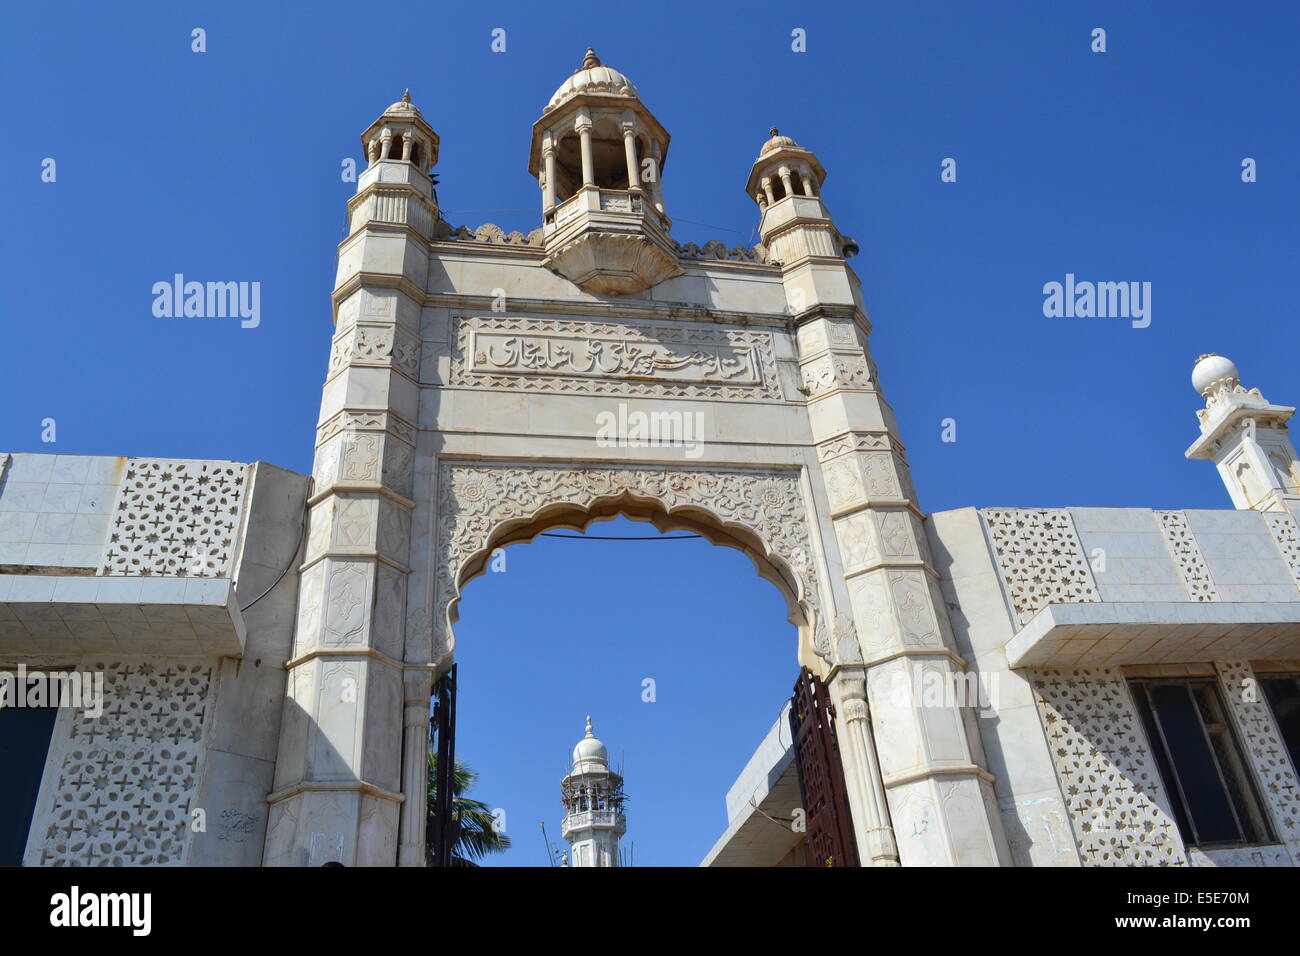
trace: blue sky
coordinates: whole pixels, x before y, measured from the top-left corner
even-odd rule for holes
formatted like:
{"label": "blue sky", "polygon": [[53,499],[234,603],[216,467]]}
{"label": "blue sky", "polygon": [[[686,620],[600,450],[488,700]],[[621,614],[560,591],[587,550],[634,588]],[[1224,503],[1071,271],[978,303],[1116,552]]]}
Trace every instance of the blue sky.
{"label": "blue sky", "polygon": [[[771,124],[816,151],[829,173],[823,196],[841,231],[854,236],[884,389],[896,411],[925,509],[1003,505],[1229,506],[1211,466],[1181,456],[1197,431],[1188,372],[1198,352],[1223,352],[1274,402],[1300,402],[1294,374],[1300,139],[1295,119],[1300,11],[1293,3],[891,3],[649,6],[496,4],[477,10],[414,4],[372,23],[363,4],[166,3],[17,5],[0,33],[5,231],[0,236],[5,371],[0,380],[0,449],[269,461],[307,472],[330,338],[330,293],[349,185],[339,178],[341,160],[361,156],[358,135],[406,87],[442,139],[439,194],[452,224],[534,228],[541,194],[526,170],[530,125],[589,45],[630,77],[673,138],[663,180],[677,240],[746,242],[758,216],[742,185]],[[775,715],[794,678],[794,638],[777,595],[740,554],[697,541],[630,544],[543,540],[508,551],[509,571],[468,585],[460,622],[461,754],[484,773],[478,796],[504,809],[518,847],[504,862],[544,864],[538,819],[558,838],[558,777],[588,709],[615,754],[625,753],[638,863],[696,863],[724,827],[723,793]],[[150,288],[179,271],[194,279],[262,282],[261,326],[242,330],[237,321],[154,318]],[[1069,273],[1091,280],[1152,282],[1152,323],[1043,317],[1042,286]],[[640,702],[641,678],[658,679],[657,703]],[[57,419],[58,443],[41,444],[41,419]],[[1090,52],[1092,28],[1107,29],[1107,53]],[[957,183],[939,182],[944,157],[957,159]],[[940,420],[957,419],[957,442],[940,442]],[[1240,182],[1242,158],[1257,160],[1258,182]],[[207,53],[190,52],[192,28],[207,30]],[[507,29],[507,53],[489,51],[494,27]],[[807,30],[807,53],[790,51],[793,28]],[[40,181],[43,158],[57,160],[57,182]],[[592,533],[650,533],[619,522]]]}

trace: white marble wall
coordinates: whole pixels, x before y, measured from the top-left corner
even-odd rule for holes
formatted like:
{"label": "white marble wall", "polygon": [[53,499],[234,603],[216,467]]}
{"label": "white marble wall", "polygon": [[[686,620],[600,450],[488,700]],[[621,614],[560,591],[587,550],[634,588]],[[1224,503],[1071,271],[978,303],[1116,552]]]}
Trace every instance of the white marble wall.
{"label": "white marble wall", "polygon": [[[24,571],[35,567],[79,569],[82,575],[0,574],[0,635],[28,667],[73,666],[106,674],[105,717],[94,720],[68,708],[57,719],[26,854],[29,865],[255,865],[260,862],[285,686],[285,663],[290,652],[308,479],[271,465],[16,454],[0,477],[0,528],[16,540],[0,544]],[[111,559],[128,553],[109,541],[116,506],[130,508],[118,485],[132,471],[160,470],[173,485],[193,472],[219,471],[239,475],[239,495],[225,499],[218,524],[237,530],[236,538],[210,555],[204,568],[186,561],[143,577],[126,574]],[[235,625],[243,638],[243,656],[200,655],[208,634],[224,634]],[[144,817],[135,809],[143,786],[161,803]],[[5,629],[46,627],[24,646]],[[115,782],[106,796],[87,782],[100,774]],[[209,605],[214,590],[226,595],[234,610]],[[219,627],[204,616],[217,612],[228,615]],[[13,607],[24,616],[7,621]],[[189,577],[200,569],[214,577]],[[122,752],[124,739],[136,749]],[[62,638],[49,630],[57,622]]]}
{"label": "white marble wall", "polygon": [[[1164,855],[1171,862],[1198,865],[1286,865],[1292,860],[1299,817],[1291,794],[1293,774],[1266,703],[1243,703],[1239,686],[1251,665],[1230,658],[1231,636],[1216,638],[1229,660],[1183,667],[1176,647],[1186,632],[1186,660],[1204,660],[1207,638],[1197,638],[1192,616],[1177,609],[1224,604],[1224,610],[1255,608],[1263,617],[1241,621],[1238,634],[1252,633],[1268,616],[1268,607],[1297,601],[1295,554],[1281,518],[1250,511],[1153,512],[1145,509],[1076,508],[1057,512],[1050,523],[1033,510],[995,509],[1002,530],[995,533],[986,514],[967,508],[928,516],[927,533],[959,650],[996,691],[993,712],[979,715],[978,725],[1016,865],[1147,865]],[[1125,685],[1126,673],[1187,677],[1194,666],[1197,674],[1216,672],[1281,845],[1208,852],[1184,848],[1176,834],[1157,844],[1140,838],[1143,832],[1171,832],[1167,795],[1154,765],[1133,763],[1146,741]],[[1121,618],[1171,630],[1160,660],[1121,667],[1047,667],[1011,670],[1006,645],[1048,602],[1077,600],[1099,613],[1098,622]],[[1114,786],[1130,788],[1137,799],[1132,820],[1076,783],[1079,772],[1112,777]],[[1093,826],[1098,815],[1112,829],[1105,833]],[[1008,528],[1025,527],[1023,543]],[[1065,547],[1064,557],[1049,555],[1057,545]],[[1044,547],[1044,533],[1058,536]]]}
{"label": "white marble wall", "polygon": [[111,512],[128,459],[117,457],[14,453],[0,480],[0,564],[95,569],[100,561],[107,536]]}

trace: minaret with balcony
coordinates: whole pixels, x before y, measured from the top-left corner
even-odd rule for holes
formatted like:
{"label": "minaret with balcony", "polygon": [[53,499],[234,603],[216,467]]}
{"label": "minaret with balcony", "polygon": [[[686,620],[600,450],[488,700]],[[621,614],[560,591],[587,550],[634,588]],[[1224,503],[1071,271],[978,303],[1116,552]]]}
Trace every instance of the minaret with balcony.
{"label": "minaret with balcony", "polygon": [[666,214],[660,181],[670,137],[642,102],[636,89],[625,75],[603,64],[590,48],[581,66],[556,92],[533,127],[529,169],[541,185],[546,266],[591,293],[605,296],[634,295],[664,280],[683,274],[670,233],[671,221]]}
{"label": "minaret with balcony", "polygon": [[572,767],[561,783],[562,801],[565,808],[562,835],[570,844],[572,867],[614,867],[620,865],[620,840],[626,831],[622,777],[610,769],[606,747],[594,734],[591,719],[588,715],[585,736],[574,748]]}

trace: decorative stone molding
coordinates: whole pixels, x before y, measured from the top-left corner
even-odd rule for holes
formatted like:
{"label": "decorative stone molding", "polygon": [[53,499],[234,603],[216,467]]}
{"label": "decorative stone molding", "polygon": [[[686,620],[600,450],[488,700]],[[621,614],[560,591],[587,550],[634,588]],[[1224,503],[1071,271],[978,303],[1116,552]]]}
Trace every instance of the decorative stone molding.
{"label": "decorative stone molding", "polygon": [[798,472],[593,466],[574,466],[516,463],[443,462],[439,475],[438,538],[433,645],[434,661],[450,651],[451,614],[460,595],[464,568],[487,554],[498,532],[508,525],[523,526],[532,523],[543,510],[560,504],[591,510],[599,504],[628,498],[657,506],[666,512],[704,514],[724,528],[737,528],[757,540],[761,555],[774,561],[778,569],[788,572],[817,653],[829,659],[834,655],[832,629],[819,612],[819,582]]}
{"label": "decorative stone molding", "polygon": [[857,512],[847,517],[836,519],[835,528],[844,561],[845,571],[849,573],[879,564],[910,565],[926,562],[927,556],[920,530],[913,515],[903,510],[874,510]]}
{"label": "decorative stone molding", "polygon": [[1293,578],[1300,588],[1300,528],[1292,515],[1278,512],[1264,512],[1264,518],[1274,539],[1288,566]]}
{"label": "decorative stone molding", "polygon": [[377,324],[390,325],[395,324],[413,332],[419,329],[420,307],[408,294],[387,288],[370,288],[361,286],[337,303],[336,333],[340,333],[348,327],[368,319],[379,320]]}
{"label": "decorative stone molding", "polygon": [[104,673],[103,713],[94,718],[79,710],[65,710],[58,719],[42,793],[25,856],[26,865],[61,866],[123,866],[178,865],[183,863],[191,821],[190,810],[199,772],[212,674],[208,662],[172,662],[148,663],[86,663],[82,670]]}
{"label": "decorative stone molding", "polygon": [[1174,558],[1189,596],[1194,600],[1205,602],[1219,601],[1219,596],[1184,513],[1180,511],[1162,511],[1157,513],[1166,542]]}
{"label": "decorative stone molding", "polygon": [[823,462],[851,451],[897,450],[901,456],[902,446],[898,441],[887,433],[855,433],[843,435],[818,445],[818,460]]}
{"label": "decorative stone molding", "polygon": [[1187,865],[1187,857],[1141,725],[1120,672],[1108,669],[1028,670],[1056,772],[1084,866],[1124,866]]}
{"label": "decorative stone molding", "polygon": [[1018,624],[1023,625],[1046,605],[1056,603],[1089,603],[1101,600],[1087,559],[1068,511],[1037,509],[987,509],[980,512],[987,525]]}
{"label": "decorative stone molding", "polygon": [[543,232],[540,227],[527,234],[517,231],[507,234],[493,223],[486,223],[473,230],[465,226],[453,227],[444,220],[440,220],[434,227],[434,239],[446,241],[466,241],[498,245],[534,246],[540,248],[544,245]]}
{"label": "decorative stone molding", "polygon": [[862,622],[863,634],[862,648],[867,662],[876,662],[907,651],[942,651],[947,645],[945,628],[936,615],[934,597],[925,573],[914,569],[894,569],[886,568],[852,578],[848,585],[849,595],[858,621]]}
{"label": "decorative stone molding", "polygon": [[738,246],[729,248],[723,243],[717,240],[710,240],[700,247],[694,243],[688,243],[678,248],[678,254],[680,258],[767,263],[767,249],[761,242],[752,247]]}
{"label": "decorative stone molding", "polygon": [[341,332],[333,342],[329,366],[330,376],[350,365],[393,367],[415,380],[418,376],[420,358],[420,341],[414,334],[392,326],[352,325]]}
{"label": "decorative stone molding", "polygon": [[1245,660],[1215,663],[1224,692],[1236,721],[1242,746],[1246,751],[1275,825],[1276,836],[1287,844],[1296,863],[1300,865],[1300,783],[1270,710],[1263,697],[1253,670]]}
{"label": "decorative stone molding", "polygon": [[875,388],[865,356],[861,354],[851,355],[830,353],[823,355],[801,366],[801,375],[804,387],[811,399],[836,389],[854,389],[861,390]]}
{"label": "decorative stone molding", "polygon": [[680,326],[524,318],[520,317],[459,315],[449,385],[564,393],[783,401],[770,333],[736,329],[692,329]]}
{"label": "decorative stone molding", "polygon": [[232,560],[237,549],[248,465],[231,462],[154,459],[130,459],[112,514],[109,539],[97,573],[103,575],[230,577]]}
{"label": "decorative stone molding", "polygon": [[342,411],[317,427],[317,445],[321,444],[344,431],[385,431],[409,445],[414,446],[417,432],[415,426],[389,412],[364,412]]}

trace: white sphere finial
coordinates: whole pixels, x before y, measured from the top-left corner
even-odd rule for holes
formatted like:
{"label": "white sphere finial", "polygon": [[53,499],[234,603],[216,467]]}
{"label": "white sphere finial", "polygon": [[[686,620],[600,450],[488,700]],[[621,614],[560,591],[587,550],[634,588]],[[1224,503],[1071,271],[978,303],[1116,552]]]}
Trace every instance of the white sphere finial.
{"label": "white sphere finial", "polygon": [[1192,384],[1199,394],[1206,397],[1221,387],[1232,388],[1240,384],[1238,369],[1231,360],[1213,353],[1205,353],[1200,356],[1193,369],[1191,377]]}

